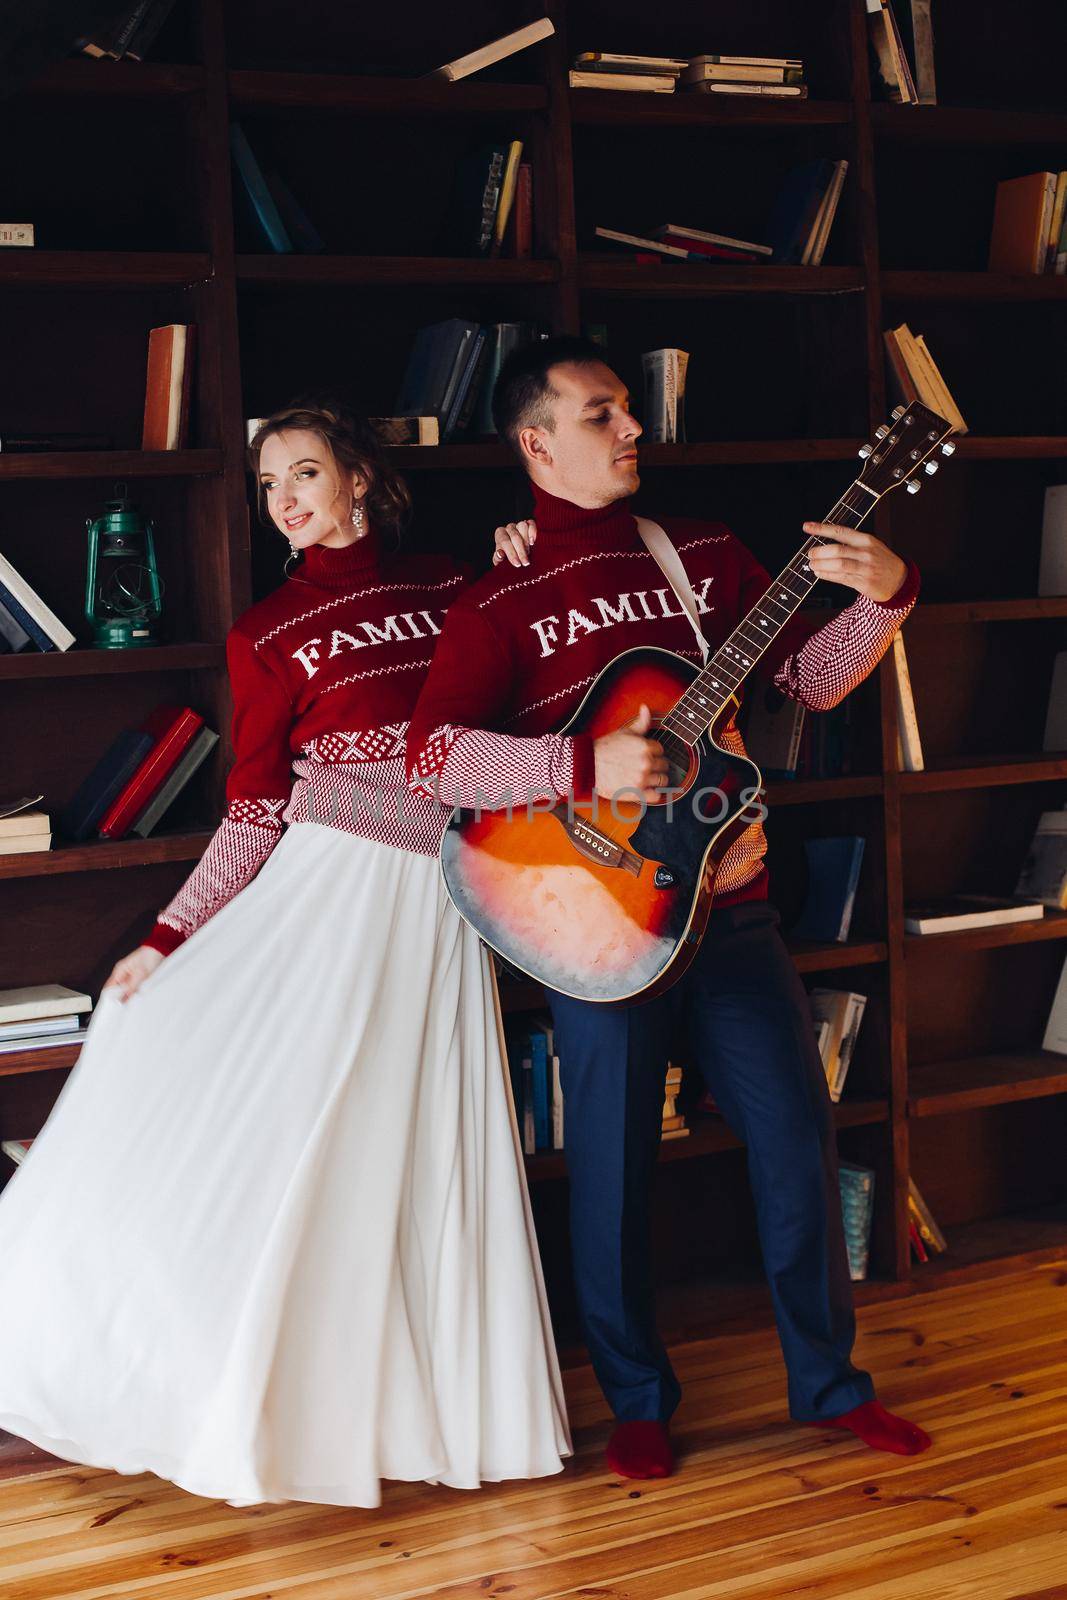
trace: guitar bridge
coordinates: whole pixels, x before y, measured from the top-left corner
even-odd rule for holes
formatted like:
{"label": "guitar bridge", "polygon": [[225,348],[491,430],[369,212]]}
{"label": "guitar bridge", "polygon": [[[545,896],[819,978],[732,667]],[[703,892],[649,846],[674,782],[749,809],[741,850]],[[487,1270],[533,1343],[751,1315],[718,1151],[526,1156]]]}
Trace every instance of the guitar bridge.
{"label": "guitar bridge", "polygon": [[607,867],[618,868],[628,871],[635,877],[639,875],[645,860],[588,822],[569,813],[566,806],[561,805],[555,808],[551,814],[557,819],[578,853],[588,860]]}

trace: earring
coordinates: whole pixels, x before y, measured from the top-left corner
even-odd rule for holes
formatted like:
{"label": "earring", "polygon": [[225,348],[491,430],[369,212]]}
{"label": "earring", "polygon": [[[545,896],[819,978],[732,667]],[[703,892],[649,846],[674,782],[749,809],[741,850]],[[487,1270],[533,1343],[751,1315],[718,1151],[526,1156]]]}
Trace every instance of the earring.
{"label": "earring", "polygon": [[290,566],[297,561],[299,553],[298,548],[294,545],[290,544],[290,549],[283,566],[283,576],[288,577],[290,574]]}
{"label": "earring", "polygon": [[366,519],[365,513],[361,500],[355,500],[353,506],[350,520],[357,532],[357,536],[361,536],[365,533]]}

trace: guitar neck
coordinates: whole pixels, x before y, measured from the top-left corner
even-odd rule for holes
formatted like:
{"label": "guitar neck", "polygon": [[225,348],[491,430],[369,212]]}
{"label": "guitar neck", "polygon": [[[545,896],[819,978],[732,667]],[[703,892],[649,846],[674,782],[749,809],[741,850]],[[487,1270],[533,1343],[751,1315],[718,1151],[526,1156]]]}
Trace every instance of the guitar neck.
{"label": "guitar neck", "polygon": [[[806,558],[813,547],[831,542],[814,536],[808,538],[755,605],[731,633],[662,722],[662,726],[690,745],[706,732],[731,697],[773,643],[818,582]],[[881,496],[856,479],[822,520],[857,529]]]}

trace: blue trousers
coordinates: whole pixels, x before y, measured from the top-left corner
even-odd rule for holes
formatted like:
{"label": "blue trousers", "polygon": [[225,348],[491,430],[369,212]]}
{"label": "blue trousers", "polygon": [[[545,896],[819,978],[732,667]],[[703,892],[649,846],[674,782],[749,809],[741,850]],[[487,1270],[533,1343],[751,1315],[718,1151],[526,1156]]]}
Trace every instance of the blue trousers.
{"label": "blue trousers", "polygon": [[[764,901],[713,910],[699,953],[685,976],[661,997],[644,1004],[612,1009],[550,992],[564,1100],[565,1151],[571,1185],[570,1220],[575,1280],[584,1334],[596,1374],[616,1418],[669,1420],[682,1392],[655,1326],[648,1215],[650,1188],[658,1157],[668,1051],[673,1030],[684,1019],[706,1084],[735,1134],[746,1144],[763,1258],[787,1371],[790,1413],[798,1421],[832,1417],[874,1397],[872,1379],[851,1363],[855,1324],[840,1206],[832,1110],[803,987],[778,931],[778,913]],[[714,1226],[710,1217],[692,1224]]]}

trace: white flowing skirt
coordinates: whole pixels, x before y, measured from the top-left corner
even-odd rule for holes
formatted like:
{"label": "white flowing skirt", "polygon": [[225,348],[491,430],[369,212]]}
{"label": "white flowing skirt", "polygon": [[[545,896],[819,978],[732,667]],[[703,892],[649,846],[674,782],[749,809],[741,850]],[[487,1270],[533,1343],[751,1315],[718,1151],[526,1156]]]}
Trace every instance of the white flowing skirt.
{"label": "white flowing skirt", "polygon": [[571,1447],[485,953],[447,900],[436,861],[314,824],[291,826],[256,879],[161,965],[126,1005],[105,990],[80,1057],[44,1130],[0,1199],[0,1426],[62,1458],[127,1473],[154,1472],[199,1495],[242,1503],[289,1499],[370,1507],[380,1504],[380,1479],[427,1480],[461,1488],[558,1472]]}

